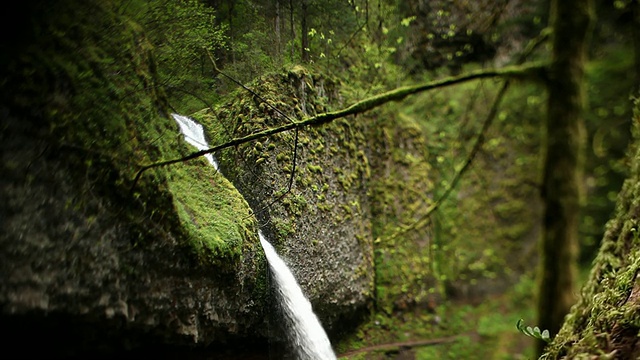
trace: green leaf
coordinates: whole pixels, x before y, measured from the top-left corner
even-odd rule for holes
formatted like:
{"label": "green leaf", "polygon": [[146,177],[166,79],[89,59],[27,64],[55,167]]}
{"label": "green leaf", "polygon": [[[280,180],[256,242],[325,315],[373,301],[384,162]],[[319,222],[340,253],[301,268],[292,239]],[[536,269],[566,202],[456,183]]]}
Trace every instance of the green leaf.
{"label": "green leaf", "polygon": [[550,341],[550,334],[548,330],[541,331],[539,327],[524,326],[524,319],[519,319],[515,327],[522,333],[527,336],[532,337],[548,342]]}
{"label": "green leaf", "polygon": [[416,19],[416,16],[411,16],[406,18],[405,18],[401,20],[401,25],[407,27],[411,24],[410,23]]}

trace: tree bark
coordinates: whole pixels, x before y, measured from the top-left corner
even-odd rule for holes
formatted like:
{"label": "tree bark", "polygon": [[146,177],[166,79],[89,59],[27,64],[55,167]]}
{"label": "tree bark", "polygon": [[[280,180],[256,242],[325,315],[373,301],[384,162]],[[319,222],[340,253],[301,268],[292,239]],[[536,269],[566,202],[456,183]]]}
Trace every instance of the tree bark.
{"label": "tree bark", "polygon": [[640,223],[639,219],[640,208],[640,102],[636,99],[633,124],[634,142],[630,149],[629,155],[630,173],[618,196],[615,215],[607,224],[598,255],[595,260],[588,279],[582,289],[579,301],[572,309],[559,333],[548,347],[540,360],[563,359],[640,359],[640,323],[638,314],[640,314]]}
{"label": "tree bark", "polygon": [[303,62],[309,62],[310,58],[309,43],[308,26],[307,22],[308,14],[308,0],[302,0],[301,25],[301,58]]}
{"label": "tree bark", "polygon": [[[538,325],[554,334],[558,332],[566,315],[575,301],[574,295],[577,273],[579,211],[582,193],[581,188],[585,130],[582,116],[583,106],[583,80],[589,29],[591,28],[592,6],[589,0],[554,0],[551,9],[551,15],[553,31],[553,52],[548,81],[548,112],[546,122],[546,143],[544,159],[542,194],[544,209],[539,291],[538,298]],[[540,341],[538,349],[541,354],[545,344]]]}
{"label": "tree bark", "polygon": [[277,0],[275,2],[275,27],[274,27],[276,43],[276,53],[278,57],[281,53],[281,26],[280,21],[281,23],[280,6],[280,2],[281,1]]}
{"label": "tree bark", "polygon": [[289,0],[290,29],[291,42],[290,53],[290,61],[292,62],[294,61],[295,47],[295,38],[294,17],[294,9],[293,0]]}
{"label": "tree bark", "polygon": [[634,55],[635,77],[637,84],[633,90],[637,92],[640,91],[640,2],[635,1],[630,4],[632,8],[632,14],[633,18],[632,27],[632,38],[634,49]]}

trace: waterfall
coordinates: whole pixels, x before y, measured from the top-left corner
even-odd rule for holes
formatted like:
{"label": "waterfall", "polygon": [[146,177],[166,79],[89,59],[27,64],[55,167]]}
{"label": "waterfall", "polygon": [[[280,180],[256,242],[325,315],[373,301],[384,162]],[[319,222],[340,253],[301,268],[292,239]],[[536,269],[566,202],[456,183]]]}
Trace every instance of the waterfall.
{"label": "waterfall", "polygon": [[[301,360],[335,360],[336,358],[326,333],[312,309],[311,304],[304,294],[291,271],[272,246],[265,238],[259,229],[258,234],[275,283],[279,304],[286,319],[286,329],[290,340],[294,345],[297,357]],[[171,114],[179,125],[185,140],[200,150],[208,150],[209,146],[204,135],[203,127],[190,118],[176,114]],[[212,154],[207,154],[207,159],[218,171],[218,164]]]}
{"label": "waterfall", "polygon": [[277,288],[280,304],[287,319],[287,326],[295,346],[299,359],[318,360],[336,359],[327,336],[324,330],[315,314],[309,301],[305,296],[290,270],[285,263],[278,255],[273,247],[259,231],[259,237],[269,263]]}
{"label": "waterfall", "polygon": [[[197,148],[199,150],[205,150],[209,148],[208,144],[204,135],[204,130],[202,125],[194,121],[190,118],[180,115],[176,114],[172,114],[173,117],[178,124],[183,135],[186,141]],[[214,158],[212,154],[206,154],[205,156],[207,159],[214,167],[218,172],[219,168],[217,161]]]}

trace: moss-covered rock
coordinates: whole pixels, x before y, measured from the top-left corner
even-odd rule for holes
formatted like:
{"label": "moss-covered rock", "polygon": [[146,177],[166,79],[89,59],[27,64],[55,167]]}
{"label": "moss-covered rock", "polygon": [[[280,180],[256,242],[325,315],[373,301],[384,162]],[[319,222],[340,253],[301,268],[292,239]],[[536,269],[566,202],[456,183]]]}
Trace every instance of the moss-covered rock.
{"label": "moss-covered rock", "polygon": [[5,343],[25,354],[46,350],[51,355],[69,355],[131,349],[142,345],[203,347],[213,342],[220,345],[239,337],[259,340],[267,333],[267,305],[266,266],[256,234],[256,224],[248,205],[234,187],[202,159],[169,167],[147,170],[136,184],[131,182],[140,166],[166,158],[176,158],[193,150],[183,141],[156,78],[152,50],[140,28],[121,14],[109,1],[39,1],[21,5],[26,25],[16,30],[14,41],[3,43],[2,59],[1,124],[0,233],[0,298],[3,332],[13,334]]}
{"label": "moss-covered rock", "polygon": [[376,290],[376,309],[383,314],[392,315],[398,312],[411,311],[417,307],[433,309],[443,297],[443,283],[439,280],[437,259],[434,255],[434,246],[431,225],[415,230],[403,231],[404,227],[412,225],[425,215],[433,201],[432,167],[426,150],[427,141],[418,122],[412,117],[392,111],[381,111],[374,114],[374,125],[370,136],[372,165],[371,198],[373,218],[373,233],[375,238]]}
{"label": "moss-covered rock", "polygon": [[[329,332],[338,332],[347,323],[342,320],[352,318],[361,312],[373,297],[373,259],[368,190],[369,166],[362,122],[350,118],[338,120],[328,125],[283,133],[235,147],[217,154],[222,171],[248,200],[261,224],[262,230],[288,264]],[[263,100],[243,90],[214,112],[204,111],[193,116],[205,124],[213,143],[219,143],[310,116],[327,110],[327,105],[340,106],[336,84],[329,78],[311,74],[304,67],[296,67],[287,72],[266,76],[250,86]]]}

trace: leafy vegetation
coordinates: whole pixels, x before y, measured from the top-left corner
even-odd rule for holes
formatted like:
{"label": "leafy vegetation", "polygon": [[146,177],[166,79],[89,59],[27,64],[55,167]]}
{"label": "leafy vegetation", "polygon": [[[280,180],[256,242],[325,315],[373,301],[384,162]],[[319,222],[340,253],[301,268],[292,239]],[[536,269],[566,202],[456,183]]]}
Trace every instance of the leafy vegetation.
{"label": "leafy vegetation", "polygon": [[193,112],[211,104],[216,100],[215,93],[211,91],[215,84],[213,69],[209,66],[207,51],[219,51],[227,46],[226,27],[217,23],[214,9],[197,0],[179,1],[162,0],[149,2],[132,1],[122,6],[122,11],[132,17],[144,30],[153,53],[159,80],[168,97],[171,104],[181,104],[185,112]]}
{"label": "leafy vegetation", "polygon": [[[372,172],[373,225],[375,280],[375,298],[371,314],[388,319],[415,308],[432,309],[450,299],[468,300],[502,292],[512,285],[519,275],[534,266],[537,255],[538,220],[542,214],[538,198],[540,186],[540,128],[545,100],[539,85],[519,83],[513,87],[497,114],[497,123],[485,134],[485,144],[460,184],[432,216],[428,228],[396,236],[413,219],[418,219],[448,185],[467,157],[499,85],[491,81],[482,81],[413,97],[365,115],[375,125],[364,130],[375,156],[367,156]],[[245,84],[269,71],[314,74],[339,74],[341,104],[349,104],[371,95],[405,84],[477,68],[479,61],[492,61],[498,53],[510,60],[518,49],[508,46],[535,35],[544,27],[547,16],[540,5],[535,5],[513,18],[499,17],[502,5],[478,4],[483,13],[478,18],[462,20],[463,9],[437,3],[430,6],[442,8],[427,14],[437,17],[430,23],[417,15],[426,10],[413,1],[405,5],[386,3],[376,8],[367,1],[334,4],[330,1],[304,2],[309,6],[291,8],[277,1],[274,7],[259,1],[244,1],[234,5],[222,1],[217,18],[231,40],[228,53],[221,47],[217,52],[220,68]],[[587,203],[582,229],[590,234],[582,242],[592,251],[597,245],[598,229],[608,216],[606,212],[619,169],[609,163],[587,169],[598,201]],[[263,111],[261,101],[211,110],[238,121],[220,128],[210,116],[200,118],[213,129],[209,136],[219,144],[229,139],[225,134],[238,127],[246,134],[272,126],[268,119],[258,115]],[[314,178],[326,176],[331,167],[313,163],[296,169],[300,176],[297,185],[312,190],[320,210],[332,205],[326,201],[325,179],[316,184]],[[589,119],[595,154],[611,147],[603,143],[602,121],[609,118],[606,110],[600,110],[600,119]],[[428,64],[414,58],[420,40],[411,30],[426,29],[426,43],[436,47]],[[613,61],[591,62],[589,73],[591,96],[598,101],[599,81],[607,78],[596,75]],[[269,161],[271,153],[256,145],[245,148],[257,166]],[[293,172],[292,153],[275,155],[285,177]],[[282,236],[290,236],[297,228],[287,218],[274,221]],[[258,81],[249,86],[259,95],[268,96],[274,89]],[[218,80],[214,92],[224,94],[236,85]],[[482,16],[500,18],[494,27],[481,28]],[[309,115],[302,103],[292,114],[293,119],[303,119]],[[269,97],[267,101],[281,108],[287,108],[288,99]],[[321,151],[325,146],[303,136],[301,142]],[[298,216],[301,209],[296,205],[307,201],[288,201],[289,208]],[[292,134],[282,134],[276,140],[293,144]],[[344,188],[349,190],[350,179],[336,172]],[[301,34],[285,26],[302,23]],[[321,14],[329,17],[332,22],[316,22]],[[530,56],[544,59],[545,49]],[[270,27],[264,19],[275,20],[276,27]],[[623,69],[632,66],[627,62],[618,62]],[[305,70],[294,65],[306,61]],[[609,135],[624,139],[623,132]],[[624,120],[621,106],[617,111]]]}
{"label": "leafy vegetation", "polygon": [[[345,107],[367,97],[405,85],[415,85],[457,73],[514,63],[526,40],[536,36],[547,23],[544,2],[508,7],[508,2],[323,0],[283,1],[134,1],[118,4],[96,1],[88,5],[94,12],[52,2],[62,16],[43,29],[32,29],[32,36],[47,35],[46,47],[30,49],[21,61],[21,75],[30,74],[30,82],[21,83],[11,67],[2,81],[20,91],[1,95],[24,112],[43,107],[50,122],[46,133],[61,146],[86,152],[75,160],[106,193],[113,193],[140,234],[139,247],[154,241],[148,229],[149,220],[160,225],[165,233],[175,233],[201,264],[230,267],[257,245],[253,213],[234,187],[201,159],[147,171],[135,188],[133,205],[129,204],[130,180],[139,166],[192,153],[167,115],[173,111],[191,115],[205,125],[211,145]],[[545,100],[540,83],[516,82],[507,93],[492,127],[482,134],[482,125],[502,84],[493,80],[479,80],[418,95],[321,127],[279,133],[218,154],[256,209],[278,204],[279,212],[268,221],[278,243],[299,233],[306,218],[334,212],[339,215],[324,220],[338,226],[371,210],[371,224],[355,230],[360,246],[371,248],[360,270],[371,285],[369,317],[337,346],[344,351],[390,341],[460,335],[456,342],[411,350],[416,358],[522,358],[512,319],[533,317],[531,299],[536,296],[531,271],[537,259],[541,217],[540,192],[541,128]],[[586,115],[589,145],[585,182],[590,197],[581,220],[584,265],[593,258],[623,179],[631,113],[627,98],[635,80],[627,74],[635,64],[625,41],[613,36],[606,48],[592,48],[593,60],[587,66],[589,109]],[[600,264],[594,275],[628,289],[636,263],[625,268],[598,258]],[[485,142],[459,184],[432,213],[431,208],[464,166],[479,135]],[[550,334],[518,323],[517,329],[532,338],[547,340]],[[614,14],[596,36],[618,34]],[[592,308],[603,314],[614,306],[608,299],[596,298]],[[613,12],[622,16],[631,10],[632,1],[615,1]],[[407,231],[412,223],[429,215],[427,225]],[[531,59],[548,57],[548,48],[529,54]],[[63,54],[78,52],[78,61],[71,64]],[[251,89],[252,93],[238,87],[229,77]],[[594,332],[580,341],[596,341]],[[268,222],[261,211],[256,211],[259,221]],[[214,69],[209,53],[225,76]],[[625,329],[638,328],[634,318]],[[85,109],[81,116],[68,109]],[[301,163],[297,151],[306,153]],[[378,351],[379,358],[393,356]],[[307,246],[319,246],[315,238]]]}
{"label": "leafy vegetation", "polygon": [[539,327],[535,326],[536,327],[527,326],[525,327],[523,319],[520,319],[516,325],[516,327],[519,331],[525,335],[548,342],[550,341],[550,337],[549,330],[545,330],[541,331]]}
{"label": "leafy vegetation", "polygon": [[[447,302],[430,310],[418,309],[408,312],[399,311],[390,316],[376,314],[351,337],[338,345],[338,354],[345,354],[339,359],[385,359],[405,353],[414,354],[416,359],[477,359],[529,359],[533,353],[533,342],[527,337],[520,334],[514,325],[521,316],[534,317],[531,289],[535,285],[532,272],[521,277],[512,288],[503,294],[488,298],[480,302],[471,303],[457,302]],[[407,349],[398,348],[403,344],[416,339],[434,339],[436,343]],[[398,343],[398,347],[392,347],[381,350],[374,349],[377,344],[393,344]],[[353,349],[369,349],[358,354],[348,355]]]}

